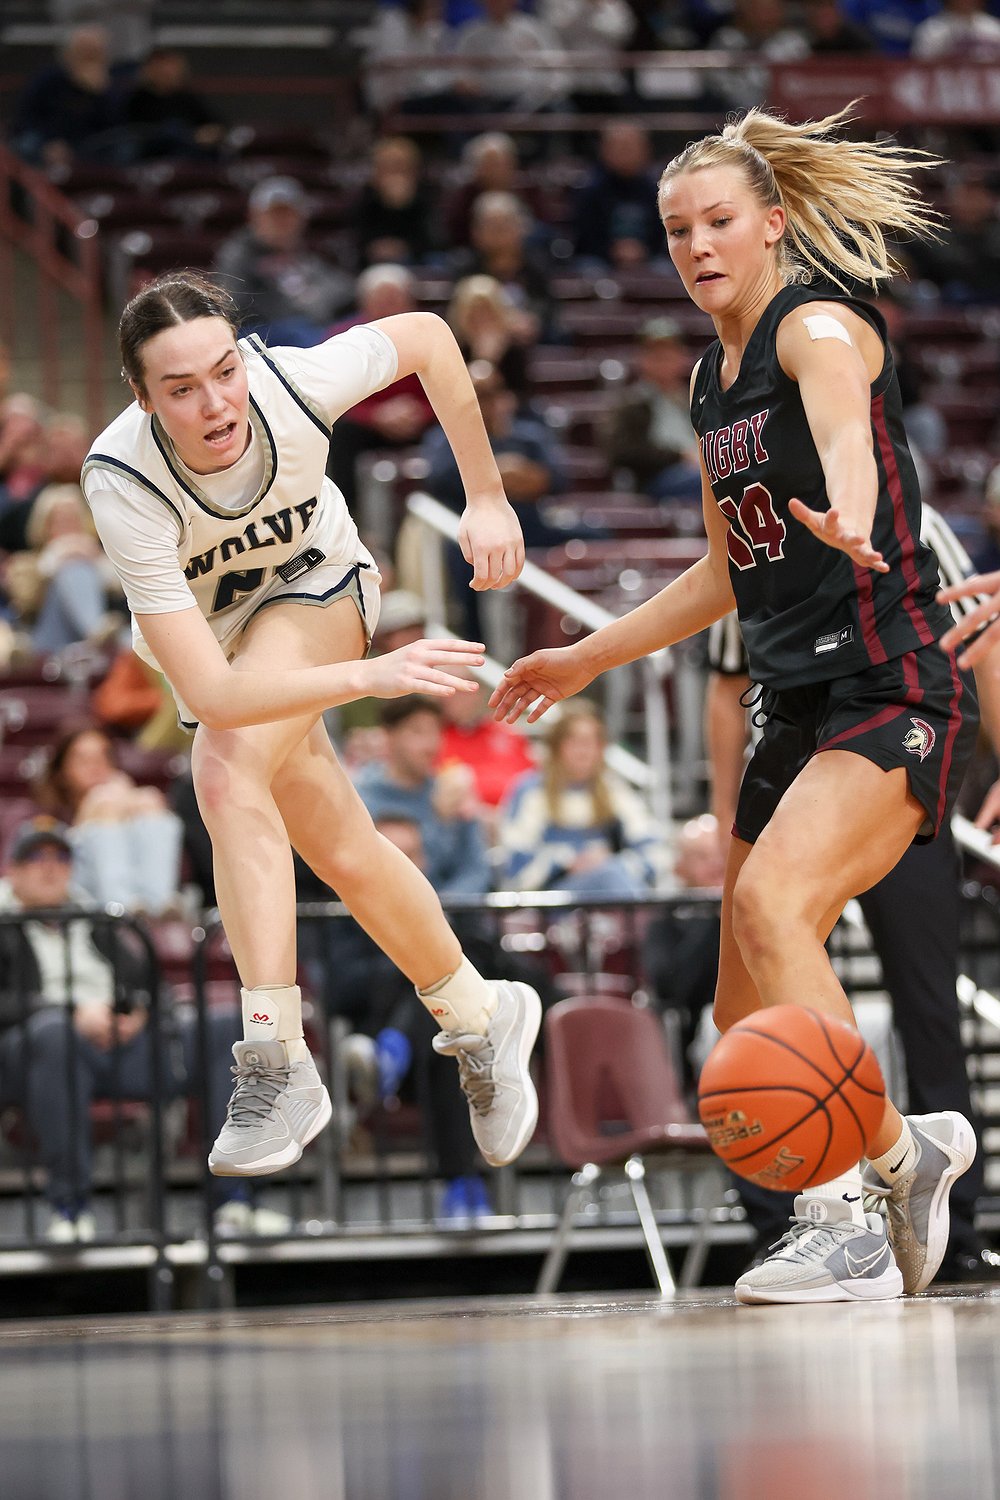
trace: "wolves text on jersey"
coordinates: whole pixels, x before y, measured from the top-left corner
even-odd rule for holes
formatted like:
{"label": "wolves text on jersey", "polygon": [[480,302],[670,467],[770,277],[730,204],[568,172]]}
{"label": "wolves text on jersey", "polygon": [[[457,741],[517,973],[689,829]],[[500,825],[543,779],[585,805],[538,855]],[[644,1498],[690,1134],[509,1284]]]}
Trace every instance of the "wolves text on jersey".
{"label": "wolves text on jersey", "polygon": [[700,446],[710,480],[714,483],[749,469],[752,464],[760,465],[768,461],[769,456],[762,441],[762,433],[770,409],[766,409],[749,417],[708,432],[701,437]]}
{"label": "wolves text on jersey", "polygon": [[204,553],[192,556],[183,570],[189,583],[209,574],[217,567],[226,563],[233,557],[281,543],[287,545],[292,541],[296,531],[296,517],[301,535],[307,531],[318,502],[318,496],[304,502],[283,508],[271,514],[258,517],[247,525],[241,533],[227,537]]}

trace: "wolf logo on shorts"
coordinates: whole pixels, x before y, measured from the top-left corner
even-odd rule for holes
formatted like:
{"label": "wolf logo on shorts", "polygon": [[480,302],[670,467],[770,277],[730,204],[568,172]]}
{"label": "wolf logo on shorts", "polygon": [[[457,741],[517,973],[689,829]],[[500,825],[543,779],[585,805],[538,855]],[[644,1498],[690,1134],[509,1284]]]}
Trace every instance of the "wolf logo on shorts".
{"label": "wolf logo on shorts", "polygon": [[924,720],[912,717],[910,721],[912,727],[905,735],[902,742],[904,749],[910,753],[918,756],[921,761],[925,760],[933,749],[936,741],[936,730]]}

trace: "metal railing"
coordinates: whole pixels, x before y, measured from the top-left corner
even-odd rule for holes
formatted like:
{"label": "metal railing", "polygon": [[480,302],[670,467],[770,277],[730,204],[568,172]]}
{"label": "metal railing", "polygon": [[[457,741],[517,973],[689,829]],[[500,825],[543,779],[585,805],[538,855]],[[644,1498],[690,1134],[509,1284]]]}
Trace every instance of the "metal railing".
{"label": "metal railing", "polygon": [[[515,1166],[488,1174],[492,1211],[473,1225],[441,1220],[441,1195],[446,1177],[431,1115],[432,1094],[450,1086],[459,1121],[469,1128],[453,1068],[432,1079],[428,1073],[430,1022],[409,991],[413,1065],[402,1087],[384,1096],[354,1065],[357,1053],[347,1038],[372,1033],[388,1019],[374,1009],[387,992],[381,969],[362,984],[363,1011],[343,1011],[350,994],[343,946],[350,918],[336,903],[299,907],[300,968],[308,1041],[326,1075],[334,1103],[333,1120],[294,1168],[248,1185],[251,1216],[243,1228],[221,1223],[218,1210],[231,1181],[207,1174],[207,1155],[229,1097],[229,1048],[239,1033],[238,978],[215,914],[196,926],[150,927],[112,912],[82,915],[95,931],[113,931],[133,945],[143,962],[142,1004],[149,1003],[150,1088],[88,1105],[89,1127],[97,1135],[92,1180],[78,1187],[92,1193],[97,1221],[94,1241],[54,1245],[46,1236],[45,1181],[31,1110],[49,1108],[58,1089],[72,1102],[81,1079],[66,1060],[66,1076],[51,1077],[34,1103],[22,1090],[30,1069],[30,1040],[21,1067],[0,1069],[0,1275],[146,1268],[151,1306],[222,1304],[232,1297],[240,1267],[351,1262],[362,1293],[384,1285],[386,1264],[424,1258],[543,1253],[550,1247],[570,1183],[570,1171],[552,1156],[543,1130]],[[715,912],[718,898],[702,891],[612,905],[556,894],[506,893],[445,903],[463,944],[483,972],[533,981],[548,1002],[566,995],[620,996],[658,1009],[677,1068],[693,1091],[694,1067],[688,1056],[697,1018],[656,985],[663,967],[658,918],[687,922]],[[1000,1225],[1000,1020],[996,1013],[1000,951],[1000,898],[995,887],[964,887],[962,968],[978,995],[967,1013],[970,1078],[983,1121],[987,1179],[983,1224]],[[667,1250],[688,1246],[696,1234],[704,1183],[665,1178],[652,1192],[657,1222]],[[831,945],[833,961],[854,999],[883,999],[878,971],[865,935],[842,926]],[[581,1233],[592,1249],[639,1249],[641,1240],[635,1216],[623,1199],[603,1199]],[[712,1243],[736,1245],[749,1236],[736,1206],[712,1214]],[[33,1007],[26,992],[0,1032],[0,1057],[10,1057],[10,1027],[23,1027]],[[0,918],[0,953],[7,954],[23,919],[8,913]],[[82,920],[79,911],[36,914],[59,924]],[[115,993],[123,1010],[136,1001],[123,983],[116,973]],[[175,1069],[176,1048],[190,1042],[187,1066]],[[10,965],[5,962],[0,988],[10,995]],[[539,1078],[544,1083],[544,1033],[539,1051]],[[271,1216],[263,1229],[253,1218],[259,1209]],[[67,980],[74,960],[66,944]]]}
{"label": "metal railing", "polygon": [[[655,822],[665,830],[670,824],[673,809],[671,727],[664,689],[665,679],[676,673],[680,655],[664,649],[612,675],[610,692],[627,695],[631,687],[631,674],[636,671],[641,678],[645,758],[636,756],[620,745],[610,743],[606,758],[615,771],[648,796]],[[491,656],[476,675],[492,690],[505,672],[497,657],[501,652],[509,663],[520,651],[512,608],[513,591],[523,590],[587,629],[596,630],[617,618],[611,612],[568,586],[528,560],[517,581],[507,593],[487,592],[481,598]],[[431,621],[444,623],[449,613],[441,542],[458,540],[459,516],[428,494],[416,491],[406,502],[407,511],[422,527],[421,568],[424,593]],[[691,743],[691,719],[685,714],[674,727],[680,738],[678,761],[688,767],[697,760],[697,747]],[[609,730],[613,736],[622,716],[619,699],[619,707],[608,707]],[[697,744],[697,719],[694,738]]]}
{"label": "metal railing", "polygon": [[42,394],[47,403],[56,408],[60,402],[64,378],[60,340],[59,292],[67,294],[78,305],[81,324],[87,422],[95,434],[103,425],[106,372],[104,366],[104,321],[101,260],[97,221],[85,217],[47,178],[0,144],[0,332],[12,350],[17,354],[19,321],[26,309],[18,307],[16,252],[22,251],[34,280],[35,317],[31,326],[31,343],[40,350]]}

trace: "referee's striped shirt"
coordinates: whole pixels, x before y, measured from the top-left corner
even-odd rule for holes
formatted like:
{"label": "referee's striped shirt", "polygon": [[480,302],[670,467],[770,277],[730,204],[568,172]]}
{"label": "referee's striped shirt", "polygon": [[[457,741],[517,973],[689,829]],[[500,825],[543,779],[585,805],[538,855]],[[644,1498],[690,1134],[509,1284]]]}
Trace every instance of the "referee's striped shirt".
{"label": "referee's striped shirt", "polygon": [[[936,555],[943,587],[948,587],[961,582],[973,575],[975,569],[964,547],[944,518],[926,502],[922,504],[921,539]],[[709,627],[708,654],[709,669],[722,675],[747,677],[750,672],[737,614],[733,611]],[[949,605],[956,620],[973,611],[981,601],[980,597],[973,596],[957,599]]]}

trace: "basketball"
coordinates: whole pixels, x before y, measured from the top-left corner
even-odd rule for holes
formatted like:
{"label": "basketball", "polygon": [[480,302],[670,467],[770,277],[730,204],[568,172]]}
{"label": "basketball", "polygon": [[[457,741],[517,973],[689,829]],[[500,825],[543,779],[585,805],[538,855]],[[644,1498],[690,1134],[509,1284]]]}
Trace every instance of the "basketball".
{"label": "basketball", "polygon": [[866,1143],[881,1122],[885,1104],[885,1086],[877,1059],[860,1033],[843,1021],[795,1004],[765,1008],[731,1027],[707,1058],[699,1081],[698,1112],[714,1150],[735,1173],[772,1190],[793,1191],[820,1185],[853,1167],[866,1152]]}

